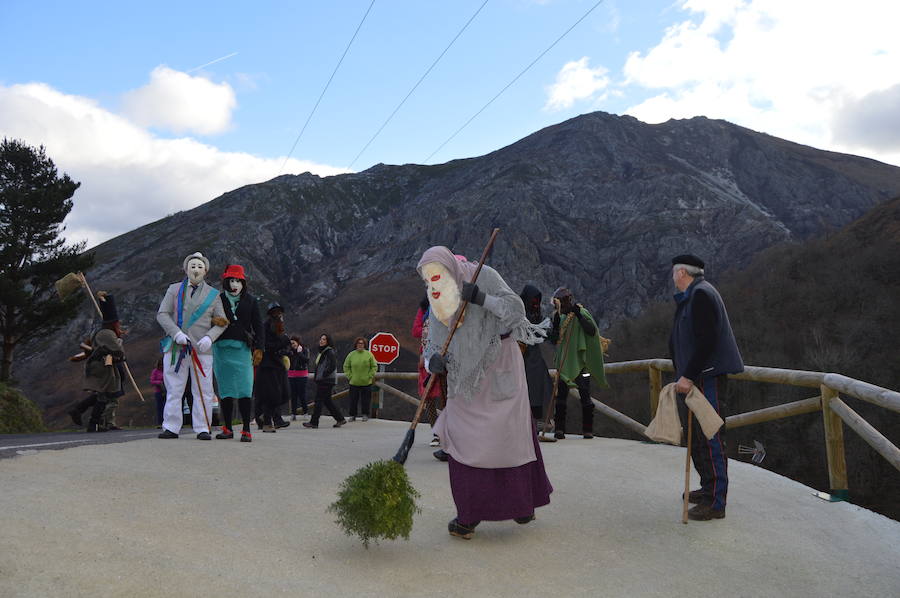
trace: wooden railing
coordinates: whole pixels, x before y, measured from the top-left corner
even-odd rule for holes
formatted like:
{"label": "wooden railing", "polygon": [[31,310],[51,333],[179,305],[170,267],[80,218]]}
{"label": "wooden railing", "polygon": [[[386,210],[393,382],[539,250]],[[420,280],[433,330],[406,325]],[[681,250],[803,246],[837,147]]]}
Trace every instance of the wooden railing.
{"label": "wooden railing", "polygon": [[[820,394],[815,397],[726,417],[725,424],[727,429],[736,428],[818,411],[822,413],[831,494],[836,499],[845,499],[848,495],[847,469],[843,436],[843,422],[852,429],[867,443],[897,469],[900,470],[900,449],[868,423],[838,396],[842,394],[900,413],[900,393],[838,374],[752,366],[745,366],[745,371],[728,378],[819,389]],[[605,364],[606,375],[632,372],[647,373],[649,381],[650,417],[654,416],[661,387],[662,372],[674,372],[671,360],[653,359]],[[592,399],[597,409],[629,428],[643,435],[645,426],[597,400]]]}
{"label": "wooden railing", "polygon": [[[725,417],[726,429],[731,429],[821,411],[824,431],[831,494],[834,499],[846,499],[848,495],[847,469],[843,436],[843,424],[847,425],[900,472],[900,449],[871,425],[840,398],[841,394],[900,413],[900,393],[838,374],[752,366],[745,366],[744,373],[728,376],[733,379],[819,389],[819,395],[810,398]],[[662,385],[662,372],[674,372],[671,360],[661,359],[631,361],[605,364],[605,374],[647,373],[651,419],[655,414]],[[418,374],[414,372],[380,372],[375,375],[378,388],[414,405],[418,405],[419,399],[385,383],[384,380],[417,380]],[[592,401],[598,411],[643,437],[647,426],[592,397]],[[344,391],[335,395],[337,399],[348,392]],[[338,379],[346,379],[339,372]],[[574,388],[570,394],[577,395]]]}

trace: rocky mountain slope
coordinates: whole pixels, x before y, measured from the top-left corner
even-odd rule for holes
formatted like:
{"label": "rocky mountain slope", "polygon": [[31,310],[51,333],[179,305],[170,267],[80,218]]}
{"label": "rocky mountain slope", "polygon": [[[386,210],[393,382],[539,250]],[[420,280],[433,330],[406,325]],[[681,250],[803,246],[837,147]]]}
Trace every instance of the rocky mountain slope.
{"label": "rocky mountain slope", "polygon": [[[95,286],[117,294],[122,315],[132,329],[127,341],[135,375],[144,381],[152,367],[159,330],[153,317],[166,285],[179,278],[182,256],[198,250],[211,257],[213,281],[228,263],[241,263],[248,271],[251,289],[265,301],[278,300],[287,307],[289,328],[309,335],[326,328],[342,342],[383,328],[400,333],[405,353],[397,369],[412,369],[415,347],[407,332],[422,289],[413,269],[423,249],[441,243],[476,260],[493,226],[503,229],[490,261],[515,289],[530,281],[549,293],[565,284],[596,314],[602,328],[640,312],[647,303],[669,293],[669,257],[685,251],[707,257],[711,278],[726,269],[743,267],[759,251],[783,241],[802,241],[822,231],[842,226],[900,192],[900,168],[857,157],[816,150],[726,123],[701,117],[655,125],[598,111],[546,128],[489,155],[436,165],[378,165],[359,173],[322,178],[309,174],[285,176],[229,192],[209,202],[124,234],[96,248],[97,266],[88,274]],[[61,332],[23,348],[14,373],[27,395],[46,408],[51,422],[63,421],[61,404],[77,397],[79,368],[63,361],[93,324],[87,302],[83,317]]]}

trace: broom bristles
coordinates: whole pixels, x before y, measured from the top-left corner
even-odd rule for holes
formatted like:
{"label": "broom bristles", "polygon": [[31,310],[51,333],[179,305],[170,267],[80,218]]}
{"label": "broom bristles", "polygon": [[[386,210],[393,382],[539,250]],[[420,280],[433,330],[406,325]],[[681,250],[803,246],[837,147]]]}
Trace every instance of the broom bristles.
{"label": "broom bristles", "polygon": [[348,536],[358,536],[366,549],[373,540],[377,544],[382,539],[395,539],[401,536],[408,541],[414,514],[421,511],[414,501],[421,496],[413,487],[403,466],[392,460],[381,460],[366,465],[344,480],[338,494],[338,499],[327,508],[337,516],[336,522]]}
{"label": "broom bristles", "polygon": [[69,295],[74,292],[82,286],[80,278],[74,273],[69,273],[54,283],[55,287],[60,299],[64,299]]}

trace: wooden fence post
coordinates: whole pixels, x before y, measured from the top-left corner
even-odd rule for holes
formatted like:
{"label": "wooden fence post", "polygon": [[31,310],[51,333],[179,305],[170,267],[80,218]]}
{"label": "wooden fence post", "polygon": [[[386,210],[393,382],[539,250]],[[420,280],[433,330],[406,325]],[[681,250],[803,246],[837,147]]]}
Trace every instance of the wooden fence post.
{"label": "wooden fence post", "polygon": [[838,397],[838,392],[825,385],[821,385],[822,409],[830,487],[830,491],[833,500],[846,500],[849,496],[843,434],[843,421],[831,408],[830,402],[832,398]]}
{"label": "wooden fence post", "polygon": [[654,418],[657,410],[659,397],[662,388],[661,379],[661,371],[652,365],[648,367],[650,402],[650,421]]}

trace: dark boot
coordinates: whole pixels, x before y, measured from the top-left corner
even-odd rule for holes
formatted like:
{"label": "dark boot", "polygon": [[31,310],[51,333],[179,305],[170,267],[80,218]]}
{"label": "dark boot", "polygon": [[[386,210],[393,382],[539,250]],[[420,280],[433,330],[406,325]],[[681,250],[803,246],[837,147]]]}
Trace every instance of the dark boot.
{"label": "dark boot", "polygon": [[97,403],[97,394],[92,394],[75,405],[71,410],[67,412],[70,416],[74,424],[80,427],[83,423],[82,416],[85,411]]}
{"label": "dark boot", "polygon": [[100,427],[100,420],[107,404],[98,400],[94,404],[92,408],[88,425],[87,432],[91,432],[106,431],[106,429]]}

